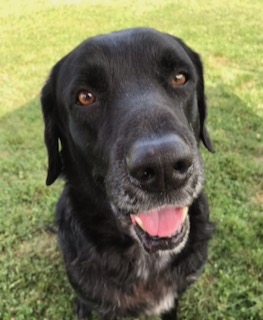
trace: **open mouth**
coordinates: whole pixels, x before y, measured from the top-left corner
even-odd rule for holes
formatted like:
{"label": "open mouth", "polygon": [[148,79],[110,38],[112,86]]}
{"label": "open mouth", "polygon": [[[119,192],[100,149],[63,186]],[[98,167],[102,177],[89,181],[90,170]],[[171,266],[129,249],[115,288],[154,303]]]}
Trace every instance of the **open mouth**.
{"label": "open mouth", "polygon": [[172,250],[178,252],[184,247],[188,237],[190,225],[189,226],[188,207],[162,206],[164,207],[155,208],[146,212],[140,212],[136,214],[130,214],[131,220],[137,235],[141,241],[146,251],[150,252],[154,252],[158,250]]}

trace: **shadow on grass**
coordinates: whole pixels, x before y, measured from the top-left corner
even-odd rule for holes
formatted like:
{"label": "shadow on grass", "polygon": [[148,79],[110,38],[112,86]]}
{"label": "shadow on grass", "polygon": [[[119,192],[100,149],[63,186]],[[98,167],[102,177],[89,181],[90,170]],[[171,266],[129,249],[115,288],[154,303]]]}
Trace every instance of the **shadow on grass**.
{"label": "shadow on grass", "polygon": [[[233,94],[232,90],[222,84],[214,88],[208,90],[210,110],[209,111],[209,125],[212,129],[212,135],[214,142],[216,151],[216,155],[210,155],[203,153],[206,161],[207,173],[207,190],[213,199],[218,199],[218,197],[224,201],[227,195],[231,201],[239,200],[247,202],[256,196],[256,194],[262,191],[262,170],[263,150],[262,119],[257,115],[237,96]],[[225,196],[221,193],[225,193]]]}
{"label": "shadow on grass", "polygon": [[[262,197],[256,196],[262,194],[263,170],[262,119],[249,108],[245,104],[238,96],[234,95],[231,89],[221,84],[214,88],[208,88],[207,93],[209,98],[208,103],[210,107],[208,123],[215,146],[216,151],[214,155],[207,153],[202,147],[202,152],[205,159],[206,173],[206,189],[209,199],[212,219],[217,225],[217,231],[210,247],[210,258],[205,273],[197,284],[187,292],[184,302],[181,307],[182,318],[189,319],[209,319],[213,320],[236,319],[242,320],[249,319],[257,320],[263,318],[263,289],[259,284],[263,279],[262,271],[263,259],[263,252],[261,244],[263,239],[263,217],[261,213],[263,208]],[[224,83],[219,79],[217,83]]]}
{"label": "shadow on grass", "polygon": [[[53,223],[54,207],[62,187],[62,183],[57,183],[50,188],[45,187],[46,155],[43,139],[43,127],[39,101],[35,99],[19,109],[0,118],[0,143],[2,190],[0,197],[0,218],[2,222],[0,227],[1,263],[0,280],[3,292],[0,304],[3,319],[15,318],[20,319],[35,319],[40,317],[50,319],[72,319],[74,312],[73,302],[74,296],[67,282],[63,264],[57,249],[55,237],[43,231],[45,223]],[[259,173],[259,161],[262,161],[262,120],[225,86],[219,85],[216,89],[208,88],[209,102],[210,106],[208,123],[217,152],[214,156],[203,152],[206,161],[207,175],[206,189],[208,193],[212,209],[212,219],[227,225],[228,221],[221,220],[229,209],[235,207],[234,214],[246,220],[247,214],[243,212],[248,205],[248,198],[252,199],[259,190],[262,180]],[[248,281],[258,281],[259,268],[258,261],[252,259],[250,267],[252,271],[247,281],[241,275],[240,280],[247,293],[239,302],[239,297],[222,290],[227,284],[218,285],[222,278],[218,269],[210,265],[199,283],[190,290],[181,308],[182,318],[190,319],[226,319],[225,315],[241,320],[258,319],[263,314],[255,305],[255,288],[251,288]],[[218,261],[219,266],[224,253],[224,265],[230,265],[228,273],[229,277],[239,278],[238,270],[231,268],[233,261],[231,248],[218,244],[214,245],[213,261]],[[262,217],[254,216],[254,223],[247,228],[256,228],[249,235],[248,242],[254,243],[255,248],[260,245],[258,238],[262,233],[256,226],[262,224]],[[219,236],[229,237],[229,244],[236,236],[221,224]],[[237,256],[233,258],[246,268],[249,263],[239,256],[240,251],[236,250]],[[239,313],[237,309],[233,309],[233,305],[240,306],[241,302],[248,309]],[[221,316],[217,316],[219,308]],[[222,303],[218,304],[219,299]]]}

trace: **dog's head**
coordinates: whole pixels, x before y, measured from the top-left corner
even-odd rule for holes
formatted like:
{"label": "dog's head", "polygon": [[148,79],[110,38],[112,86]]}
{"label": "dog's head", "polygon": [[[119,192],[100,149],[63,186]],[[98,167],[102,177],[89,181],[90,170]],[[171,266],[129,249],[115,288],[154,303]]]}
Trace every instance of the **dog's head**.
{"label": "dog's head", "polygon": [[149,29],[132,29],[88,39],[56,64],[42,92],[42,105],[45,124],[45,138],[49,161],[47,184],[51,185],[62,172],[70,185],[93,195],[97,193],[103,194],[123,228],[128,229],[143,245],[147,251],[168,250],[180,251],[185,245],[189,231],[188,209],[201,192],[203,185],[203,171],[198,149],[201,140],[209,151],[214,151],[205,125],[206,115],[206,106],[202,64],[198,55],[177,38]]}

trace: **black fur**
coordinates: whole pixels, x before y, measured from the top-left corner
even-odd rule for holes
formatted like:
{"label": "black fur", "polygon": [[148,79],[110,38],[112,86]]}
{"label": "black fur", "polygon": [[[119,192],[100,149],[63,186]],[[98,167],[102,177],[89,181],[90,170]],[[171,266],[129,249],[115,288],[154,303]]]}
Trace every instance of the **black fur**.
{"label": "black fur", "polygon": [[[103,319],[113,319],[117,317],[148,315],[156,313],[166,319],[176,319],[177,300],[184,291],[199,275],[207,258],[207,246],[212,234],[208,205],[203,190],[203,168],[198,149],[200,139],[211,152],[213,148],[205,125],[206,107],[202,64],[198,55],[177,38],[151,29],[132,29],[88,39],[56,64],[42,92],[42,106],[45,125],[45,138],[49,161],[47,185],[52,184],[61,174],[66,181],[64,189],[57,206],[58,237],[70,283],[78,295],[77,312],[80,319],[90,318],[91,311],[96,310]],[[130,157],[134,157],[134,146],[143,140],[163,148],[161,142],[169,136],[187,149],[191,160],[191,168],[181,183],[162,176],[162,185],[156,183],[154,191],[134,181],[127,163]],[[151,238],[146,234],[139,236],[141,231],[134,231],[129,214],[146,211],[167,204],[182,207],[188,206],[190,232],[186,242],[179,251],[173,251],[175,244],[172,240]],[[96,98],[95,102],[88,106],[77,104],[77,96],[82,89],[91,92]],[[166,161],[171,156],[178,157],[176,150],[160,151],[159,158],[153,158],[153,167],[158,162],[159,169],[166,170],[162,160]],[[181,72],[187,76],[187,83],[178,87],[172,85],[172,79]],[[153,181],[148,177],[147,183]]]}

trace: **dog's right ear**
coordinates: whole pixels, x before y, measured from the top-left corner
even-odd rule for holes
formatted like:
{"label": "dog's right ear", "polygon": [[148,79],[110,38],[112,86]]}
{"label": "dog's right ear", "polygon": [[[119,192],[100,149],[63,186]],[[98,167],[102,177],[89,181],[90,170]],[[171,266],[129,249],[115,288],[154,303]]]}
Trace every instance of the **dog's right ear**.
{"label": "dog's right ear", "polygon": [[56,86],[57,74],[61,63],[58,63],[53,69],[49,78],[42,90],[41,95],[41,99],[42,109],[45,127],[44,134],[45,142],[47,150],[48,156],[48,168],[46,181],[46,185],[50,185],[57,179],[60,174],[62,170],[62,163],[60,154],[59,149],[59,142],[60,136],[58,126],[57,110],[56,93]]}

